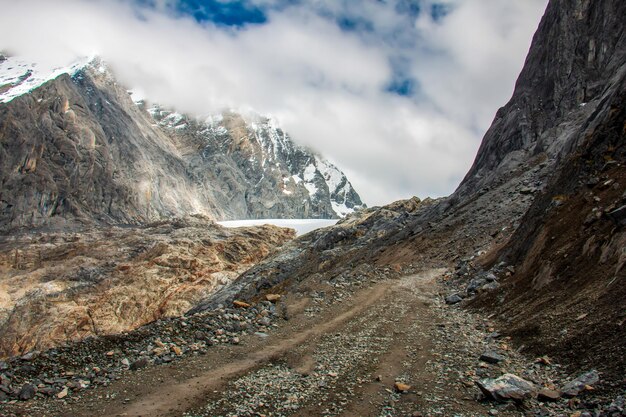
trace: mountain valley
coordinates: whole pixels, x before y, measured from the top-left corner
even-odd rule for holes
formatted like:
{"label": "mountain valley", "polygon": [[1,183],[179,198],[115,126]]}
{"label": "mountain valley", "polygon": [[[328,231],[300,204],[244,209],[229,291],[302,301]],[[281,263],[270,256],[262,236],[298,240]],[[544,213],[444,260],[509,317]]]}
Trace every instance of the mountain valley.
{"label": "mountain valley", "polygon": [[[379,207],[365,207],[345,176],[325,159],[294,144],[272,119],[228,111],[202,121],[134,99],[96,65],[83,72],[63,75],[0,106],[3,238],[0,242],[1,309],[0,413],[10,416],[415,416],[519,416],[626,417],[626,36],[623,19],[626,5],[622,0],[578,1],[550,0],[509,103],[497,111],[470,170],[452,196],[435,199],[414,197]],[[339,218],[338,223],[296,237],[292,230],[271,226],[225,229],[213,220],[274,217]],[[34,124],[55,147],[54,153],[31,133]]]}

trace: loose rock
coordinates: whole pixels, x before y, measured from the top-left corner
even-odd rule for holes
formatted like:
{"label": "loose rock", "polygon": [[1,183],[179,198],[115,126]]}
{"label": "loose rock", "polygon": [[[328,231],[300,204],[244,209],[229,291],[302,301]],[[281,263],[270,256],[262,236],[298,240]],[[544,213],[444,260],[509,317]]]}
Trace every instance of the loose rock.
{"label": "loose rock", "polygon": [[505,360],[505,357],[493,351],[486,351],[480,356],[479,360],[485,362],[493,364],[496,364],[500,362]]}
{"label": "loose rock", "polygon": [[542,388],[538,393],[538,397],[537,397],[539,401],[549,402],[553,402],[558,400],[561,396],[560,392],[546,388]]}
{"label": "loose rock", "polygon": [[233,305],[238,308],[248,308],[252,306],[250,304],[239,300],[235,300],[234,302],[233,300]]}
{"label": "loose rock", "polygon": [[535,386],[531,383],[513,374],[505,374],[495,379],[484,379],[476,382],[477,385],[486,396],[495,400],[503,402],[509,400],[515,400],[520,401],[530,396],[535,390]]}
{"label": "loose rock", "polygon": [[402,393],[409,391],[411,387],[410,385],[400,382],[395,382],[394,387],[397,392]]}
{"label": "loose rock", "polygon": [[581,375],[572,381],[564,385],[561,389],[563,395],[569,397],[573,397],[578,395],[582,392],[587,389],[587,386],[591,386],[599,382],[599,375],[597,371],[593,370]]}
{"label": "loose rock", "polygon": [[25,384],[21,389],[18,395],[18,399],[24,401],[32,399],[35,395],[36,391],[36,387],[31,384]]}
{"label": "loose rock", "polygon": [[272,302],[276,302],[280,300],[282,296],[279,294],[266,294],[266,297],[265,295],[266,300]]}

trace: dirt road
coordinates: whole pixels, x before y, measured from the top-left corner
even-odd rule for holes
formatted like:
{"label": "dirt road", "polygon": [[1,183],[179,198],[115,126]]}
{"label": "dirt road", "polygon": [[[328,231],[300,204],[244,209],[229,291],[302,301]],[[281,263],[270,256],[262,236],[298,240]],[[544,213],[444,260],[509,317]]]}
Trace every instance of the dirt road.
{"label": "dirt road", "polygon": [[[68,416],[393,416],[484,416],[494,412],[493,404],[476,402],[477,388],[472,384],[477,372],[496,375],[504,371],[498,366],[479,364],[477,356],[495,342],[485,336],[490,325],[487,320],[443,304],[438,280],[445,271],[434,269],[396,279],[360,283],[348,282],[308,281],[284,298],[279,307],[285,317],[273,331],[244,336],[238,345],[216,345],[205,354],[184,356],[172,363],[126,372],[108,386],[100,386],[62,401],[48,400],[15,415]],[[500,407],[496,414],[503,416],[524,415],[514,407]],[[399,392],[396,382],[409,386]],[[507,370],[514,365],[507,360]]]}

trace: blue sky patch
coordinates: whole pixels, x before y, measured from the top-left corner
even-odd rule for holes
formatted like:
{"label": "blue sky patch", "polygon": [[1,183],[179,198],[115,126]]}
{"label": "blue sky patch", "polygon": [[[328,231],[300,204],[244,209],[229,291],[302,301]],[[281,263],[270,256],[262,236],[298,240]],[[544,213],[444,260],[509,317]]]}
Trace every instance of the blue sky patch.
{"label": "blue sky patch", "polygon": [[418,83],[415,79],[407,77],[396,77],[392,82],[388,84],[385,90],[390,93],[405,97],[414,97],[417,92],[418,88]]}
{"label": "blue sky patch", "polygon": [[201,23],[208,22],[212,22],[218,25],[231,26],[244,26],[250,24],[261,24],[266,22],[267,18],[263,10],[259,8],[242,1],[221,2],[214,0],[184,0],[179,3],[176,11],[183,14],[187,14],[191,16],[197,21]]}
{"label": "blue sky patch", "polygon": [[445,18],[449,14],[451,10],[451,6],[449,4],[441,3],[436,3],[431,5],[430,12],[431,17],[435,22],[439,22]]}

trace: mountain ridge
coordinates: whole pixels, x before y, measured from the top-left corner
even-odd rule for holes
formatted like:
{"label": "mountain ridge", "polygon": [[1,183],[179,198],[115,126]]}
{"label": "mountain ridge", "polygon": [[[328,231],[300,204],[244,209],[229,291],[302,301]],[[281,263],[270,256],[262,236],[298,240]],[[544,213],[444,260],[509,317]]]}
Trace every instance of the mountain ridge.
{"label": "mountain ridge", "polygon": [[[145,109],[137,105],[101,60],[96,59],[67,68],[36,72],[23,64],[9,77],[4,77],[4,103],[0,103],[3,165],[2,177],[5,187],[0,198],[0,222],[5,229],[36,226],[73,227],[95,223],[136,223],[196,213],[222,220],[272,217],[279,218],[337,218],[363,206],[359,196],[341,172],[318,155],[298,146],[276,126],[271,124],[247,125],[242,119],[232,125],[239,133],[206,131],[206,125],[193,121],[196,131],[178,129],[158,121]],[[245,163],[242,158],[232,159],[245,151],[236,147],[247,145],[259,155],[263,155],[262,143],[256,138],[282,135],[283,139],[280,158],[284,159],[292,152],[291,158],[314,161],[313,178],[306,179],[303,172],[297,172],[283,163],[275,166]],[[318,164],[344,180],[343,195],[337,187],[330,191],[331,176],[321,174]],[[303,184],[291,184],[287,194],[282,179],[298,175]],[[3,68],[11,68],[11,57],[2,62]],[[214,154],[230,147],[231,155]],[[195,148],[202,153],[194,156],[186,151]],[[212,171],[215,166],[210,162],[218,162],[220,173]],[[275,171],[264,180],[265,169]],[[238,134],[238,145],[228,144]],[[308,166],[301,161],[299,168],[305,170]],[[12,94],[15,88],[21,94]]]}

